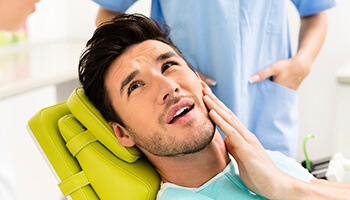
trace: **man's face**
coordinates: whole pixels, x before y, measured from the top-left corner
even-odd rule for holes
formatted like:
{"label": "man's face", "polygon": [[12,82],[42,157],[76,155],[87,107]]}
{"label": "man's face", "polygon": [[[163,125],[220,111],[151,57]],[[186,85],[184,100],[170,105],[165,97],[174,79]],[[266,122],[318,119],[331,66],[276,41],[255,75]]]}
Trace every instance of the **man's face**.
{"label": "man's face", "polygon": [[166,44],[155,40],[148,40],[130,47],[117,59],[113,63],[107,74],[105,82],[112,105],[125,123],[126,127],[124,128],[112,122],[112,125],[119,140],[120,130],[129,137],[132,142],[127,144],[134,144],[142,150],[157,156],[171,156],[182,155],[197,152],[201,150],[209,144],[212,139],[214,132],[214,125],[209,119],[207,110],[202,100],[204,83],[199,78],[189,67],[173,48]]}

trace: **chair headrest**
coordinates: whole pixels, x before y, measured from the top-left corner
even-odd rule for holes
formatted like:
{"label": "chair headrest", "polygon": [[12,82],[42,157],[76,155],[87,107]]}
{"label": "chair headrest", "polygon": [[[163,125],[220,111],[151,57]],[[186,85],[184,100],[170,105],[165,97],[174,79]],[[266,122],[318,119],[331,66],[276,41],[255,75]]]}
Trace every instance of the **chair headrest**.
{"label": "chair headrest", "polygon": [[132,163],[142,156],[142,153],[135,147],[125,147],[120,144],[115,136],[111,126],[108,124],[106,120],[102,115],[88,99],[88,98],[85,94],[84,89],[78,86],[71,94],[67,101],[67,105],[72,114],[99,140],[101,144],[102,144],[115,155],[121,159],[129,163]]}

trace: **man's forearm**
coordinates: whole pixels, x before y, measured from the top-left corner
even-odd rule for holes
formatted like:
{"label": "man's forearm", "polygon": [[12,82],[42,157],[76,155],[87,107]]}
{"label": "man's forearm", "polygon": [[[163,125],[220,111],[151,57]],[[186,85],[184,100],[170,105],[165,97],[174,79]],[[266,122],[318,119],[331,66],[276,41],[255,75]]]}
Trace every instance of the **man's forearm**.
{"label": "man's forearm", "polygon": [[312,199],[323,200],[335,199],[340,200],[345,200],[350,198],[350,185],[348,184],[331,182],[324,180],[319,180],[315,179],[308,183],[302,181],[296,180],[289,183],[289,186],[284,188],[280,190],[281,194],[279,200],[292,200],[296,199],[301,200],[305,199],[306,200]]}

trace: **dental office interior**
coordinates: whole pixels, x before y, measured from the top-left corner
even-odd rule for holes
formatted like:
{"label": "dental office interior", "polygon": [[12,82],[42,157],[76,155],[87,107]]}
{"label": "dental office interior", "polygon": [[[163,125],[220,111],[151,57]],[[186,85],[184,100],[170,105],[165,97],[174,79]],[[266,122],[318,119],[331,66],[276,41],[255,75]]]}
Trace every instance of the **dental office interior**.
{"label": "dental office interior", "polygon": [[[5,139],[2,143],[6,145],[9,151],[8,155],[14,174],[16,195],[18,199],[54,200],[65,199],[61,193],[54,175],[39,151],[32,137],[27,128],[27,123],[30,117],[43,108],[66,100],[71,91],[78,85],[77,76],[78,57],[95,29],[95,18],[98,6],[90,0],[46,0],[37,4],[35,13],[28,17],[24,28],[16,32],[16,41],[8,42],[2,41],[0,48],[0,115],[1,133]],[[328,164],[332,159],[339,159],[338,166],[344,171],[342,182],[350,182],[350,176],[346,172],[350,173],[350,56],[350,32],[349,19],[350,1],[340,0],[337,6],[328,11],[328,32],[326,40],[317,58],[313,64],[311,71],[298,90],[299,96],[299,104],[300,126],[299,130],[300,142],[297,159],[298,163],[305,160],[305,151],[310,161],[327,160]],[[294,53],[296,49],[299,21],[299,16],[291,3],[288,8],[293,48]],[[140,0],[127,12],[139,12],[149,16],[150,0]],[[303,139],[307,137],[313,135],[304,143]],[[2,32],[3,41],[7,33]]]}

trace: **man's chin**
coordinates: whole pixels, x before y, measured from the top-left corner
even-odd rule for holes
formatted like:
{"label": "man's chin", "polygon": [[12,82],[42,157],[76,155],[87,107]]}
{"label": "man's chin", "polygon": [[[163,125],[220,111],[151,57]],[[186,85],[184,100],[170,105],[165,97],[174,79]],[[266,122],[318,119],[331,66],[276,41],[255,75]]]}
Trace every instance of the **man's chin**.
{"label": "man's chin", "polygon": [[178,156],[183,155],[195,154],[200,152],[207,148],[212,142],[216,133],[216,125],[213,123],[209,124],[203,126],[205,127],[201,127],[201,130],[205,131],[203,133],[202,131],[200,138],[195,139],[196,142],[191,145],[193,147],[191,148],[187,148],[187,150]]}

